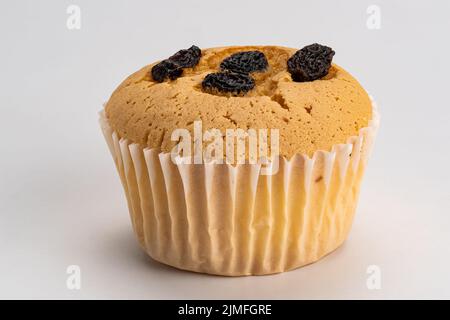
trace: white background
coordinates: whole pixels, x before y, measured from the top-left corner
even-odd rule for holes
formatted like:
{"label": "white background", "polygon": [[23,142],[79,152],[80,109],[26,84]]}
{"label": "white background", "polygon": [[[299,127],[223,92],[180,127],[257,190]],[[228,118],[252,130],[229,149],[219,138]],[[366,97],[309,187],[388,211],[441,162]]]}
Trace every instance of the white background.
{"label": "white background", "polygon": [[[108,1],[11,1],[2,3],[0,10],[0,213],[0,298],[339,298],[450,298],[450,159],[449,144],[450,106],[448,100],[450,65],[449,61],[450,1],[280,1]],[[354,225],[350,237],[342,247],[319,262],[294,271],[272,276],[229,278],[195,274],[176,270],[151,261],[140,249],[132,233],[125,200],[118,177],[97,123],[97,113],[112,91],[127,75],[144,65],[165,57],[192,44],[204,47],[245,44],[275,44],[301,48],[314,41],[333,47],[336,52],[334,61],[350,71],[377,100],[381,109],[382,119],[380,131],[364,182]],[[82,273],[82,288],[77,292],[66,288],[66,267],[73,264],[80,265]],[[381,268],[382,286],[380,290],[369,290],[366,286],[368,265],[377,265]],[[66,9],[71,3],[81,7],[81,30],[68,30]],[[366,25],[368,5],[377,4],[381,10],[381,30],[369,30]]]}

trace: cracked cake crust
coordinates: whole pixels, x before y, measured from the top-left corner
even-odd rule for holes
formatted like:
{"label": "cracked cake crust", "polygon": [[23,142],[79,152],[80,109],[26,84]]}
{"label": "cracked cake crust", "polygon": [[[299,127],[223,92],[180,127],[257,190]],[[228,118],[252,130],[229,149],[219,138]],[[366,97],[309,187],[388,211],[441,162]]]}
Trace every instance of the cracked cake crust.
{"label": "cracked cake crust", "polygon": [[[293,81],[286,65],[289,58],[295,53],[297,49],[274,46],[241,46],[203,49],[199,64],[192,68],[186,68],[179,79],[159,83],[151,79],[150,70],[156,63],[146,66],[125,79],[114,92],[105,106],[106,115],[112,128],[121,137],[150,148],[156,148],[163,152],[170,152],[176,143],[171,140],[171,133],[174,129],[185,128],[193,133],[195,120],[202,120],[203,130],[215,128],[223,132],[227,129],[262,129],[269,128],[279,129],[280,137],[280,154],[289,158],[298,153],[306,154],[310,156],[317,150],[329,151],[333,145],[346,142],[347,138],[358,134],[359,129],[367,126],[372,116],[372,108],[368,94],[350,74],[334,63],[330,69],[328,74],[321,79],[309,82],[297,82]],[[202,91],[201,83],[207,74],[219,71],[221,61],[236,52],[258,50],[264,53],[270,65],[265,71],[252,73],[256,87],[243,95],[236,96]]]}

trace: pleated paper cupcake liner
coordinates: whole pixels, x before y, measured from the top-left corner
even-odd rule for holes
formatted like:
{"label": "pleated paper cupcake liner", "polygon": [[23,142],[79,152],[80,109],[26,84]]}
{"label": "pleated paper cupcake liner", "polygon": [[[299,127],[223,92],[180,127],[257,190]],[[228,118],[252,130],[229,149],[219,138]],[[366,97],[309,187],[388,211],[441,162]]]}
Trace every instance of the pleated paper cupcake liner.
{"label": "pleated paper cupcake liner", "polygon": [[100,124],[120,177],[125,192],[133,228],[142,247],[153,259],[178,268],[198,272],[230,276],[271,274],[290,270],[316,261],[337,248],[346,238],[352,224],[362,177],[379,123],[379,117],[375,103],[373,103],[373,116],[367,127],[361,129],[358,136],[351,136],[345,144],[334,145],[331,151],[316,151],[312,157],[298,153],[291,158],[279,157],[279,168],[276,174],[262,176],[260,164],[178,164],[173,162],[169,153],[161,153],[121,138],[111,129],[103,110],[100,114]]}

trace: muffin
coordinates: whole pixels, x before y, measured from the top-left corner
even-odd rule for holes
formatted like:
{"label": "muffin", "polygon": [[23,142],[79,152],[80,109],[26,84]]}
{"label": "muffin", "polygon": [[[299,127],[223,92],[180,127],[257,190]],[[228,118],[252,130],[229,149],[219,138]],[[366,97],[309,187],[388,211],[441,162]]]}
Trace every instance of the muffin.
{"label": "muffin", "polygon": [[[361,85],[346,71],[332,62],[334,51],[326,46],[314,44],[299,49],[276,46],[243,46],[202,49],[195,46],[179,51],[166,59],[144,67],[124,80],[113,93],[100,114],[100,123],[123,185],[134,231],[141,246],[153,259],[177,268],[205,273],[230,276],[271,274],[290,270],[316,261],[341,245],[349,233],[357,203],[361,181],[379,122],[375,105]],[[244,132],[233,145],[229,140],[229,133]],[[215,132],[214,139],[205,139],[205,133],[209,133]],[[245,140],[242,145],[248,147],[239,149],[239,139]]]}

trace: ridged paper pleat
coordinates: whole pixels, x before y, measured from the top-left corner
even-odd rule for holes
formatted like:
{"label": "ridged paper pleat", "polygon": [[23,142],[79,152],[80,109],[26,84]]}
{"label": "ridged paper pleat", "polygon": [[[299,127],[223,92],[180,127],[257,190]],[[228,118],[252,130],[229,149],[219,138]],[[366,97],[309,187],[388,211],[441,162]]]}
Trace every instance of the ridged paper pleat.
{"label": "ridged paper pleat", "polygon": [[374,104],[373,117],[368,127],[361,129],[359,135],[348,139],[347,143],[335,145],[330,152],[318,151],[311,157],[298,154],[289,159],[279,156],[279,169],[274,175],[260,175],[261,165],[198,164],[194,165],[173,162],[169,153],[162,153],[119,138],[109,125],[103,111],[100,116],[101,126],[125,191],[133,228],[142,247],[154,259],[181,269],[224,275],[268,274],[289,270],[315,261],[337,248],[346,238],[350,229],[357,201],[361,180],[379,123],[378,113]]}

